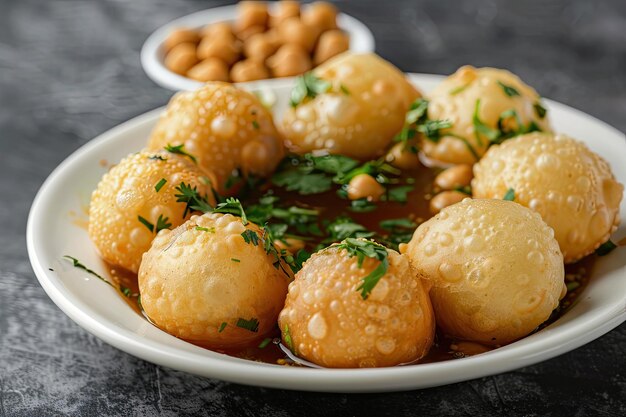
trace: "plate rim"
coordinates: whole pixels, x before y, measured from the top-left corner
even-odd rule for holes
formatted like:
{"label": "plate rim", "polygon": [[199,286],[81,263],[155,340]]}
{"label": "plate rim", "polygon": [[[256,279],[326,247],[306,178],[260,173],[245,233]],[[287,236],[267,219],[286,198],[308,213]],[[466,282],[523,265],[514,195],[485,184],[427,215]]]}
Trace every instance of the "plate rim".
{"label": "plate rim", "polygon": [[[76,323],[92,334],[121,350],[153,363],[178,369],[194,374],[249,385],[296,390],[326,392],[375,392],[398,391],[427,388],[492,375],[543,361],[572,350],[608,332],[626,320],[626,296],[621,305],[602,306],[594,317],[583,324],[564,326],[557,335],[547,335],[542,343],[521,346],[509,345],[483,355],[448,361],[411,366],[367,369],[317,369],[284,367],[253,362],[244,359],[213,357],[190,352],[177,352],[177,348],[155,341],[146,339],[98,314],[88,314],[89,308],[82,300],[72,302],[73,297],[60,285],[54,283],[62,278],[52,276],[39,259],[35,235],[41,219],[38,215],[46,198],[50,199],[49,190],[65,171],[89,152],[122,132],[154,121],[165,107],[159,107],[128,120],[106,131],[79,147],[60,163],[45,180],[36,194],[29,212],[26,233],[28,255],[38,281],[55,304]],[[560,106],[578,117],[591,118],[594,123],[600,123],[625,141],[620,145],[626,149],[626,138],[619,130],[596,118],[572,107],[547,99],[548,106]],[[418,82],[433,82],[444,78],[438,75],[408,73],[411,79]],[[210,375],[197,369],[198,359],[212,368]],[[356,379],[364,381],[370,379],[375,381],[372,386],[365,383],[355,384]],[[436,376],[439,382],[433,383],[428,380]],[[290,80],[275,80],[287,84]]]}

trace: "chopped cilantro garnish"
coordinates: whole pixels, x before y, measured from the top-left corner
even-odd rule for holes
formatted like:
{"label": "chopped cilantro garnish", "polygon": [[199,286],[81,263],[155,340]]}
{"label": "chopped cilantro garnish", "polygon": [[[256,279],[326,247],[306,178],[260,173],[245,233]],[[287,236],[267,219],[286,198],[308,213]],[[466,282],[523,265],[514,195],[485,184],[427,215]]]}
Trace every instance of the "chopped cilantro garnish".
{"label": "chopped cilantro garnish", "polygon": [[220,333],[226,328],[227,324],[227,322],[222,322],[218,330],[218,333]]}
{"label": "chopped cilantro garnish", "polygon": [[259,237],[256,232],[248,229],[242,233],[241,234],[244,240],[247,244],[251,244],[255,246],[258,246],[259,242]]}
{"label": "chopped cilantro garnish", "polygon": [[165,161],[168,159],[164,157],[159,155],[153,155],[148,157],[148,159],[152,160],[156,160]]}
{"label": "chopped cilantro garnish", "polygon": [[422,124],[417,126],[417,131],[423,133],[426,138],[431,141],[435,143],[439,142],[441,138],[441,130],[450,128],[454,125],[451,121],[447,120],[427,120]]}
{"label": "chopped cilantro garnish", "polygon": [[139,215],[138,216],[138,220],[151,232],[155,231],[154,230],[154,225],[146,219]]}
{"label": "chopped cilantro garnish", "polygon": [[242,318],[238,318],[236,325],[238,327],[248,330],[252,332],[258,332],[259,321],[255,318],[252,318],[248,320]]}
{"label": "chopped cilantro garnish", "polygon": [[307,251],[303,249],[302,249],[297,252],[293,258],[293,262],[289,264],[294,274],[298,272],[302,267],[303,263],[310,258],[311,254]]}
{"label": "chopped cilantro garnish", "polygon": [[520,94],[517,89],[511,86],[505,84],[499,81],[497,81],[498,85],[502,88],[505,94],[510,97],[519,96],[520,96]]}
{"label": "chopped cilantro garnish", "polygon": [[296,83],[291,92],[290,105],[295,108],[307,98],[314,98],[318,95],[329,91],[331,87],[331,83],[325,80],[319,78],[310,72],[308,72],[296,78]]}
{"label": "chopped cilantro garnish", "polygon": [[297,353],[294,346],[292,338],[290,334],[288,325],[285,325],[284,330],[283,328],[282,335],[283,339],[287,345],[287,346],[293,353],[297,355]]}
{"label": "chopped cilantro garnish", "polygon": [[541,119],[545,118],[545,117],[547,113],[547,109],[546,108],[542,106],[542,105],[538,100],[533,106],[536,113],[539,118]]}
{"label": "chopped cilantro garnish", "polygon": [[313,173],[305,174],[296,169],[291,169],[282,172],[278,172],[272,176],[272,182],[278,186],[285,187],[287,191],[296,191],[303,195],[323,193],[331,189],[332,181],[329,177],[321,173]]}
{"label": "chopped cilantro garnish", "polygon": [[612,240],[607,240],[607,241],[597,248],[595,252],[598,256],[604,256],[608,254],[618,247],[617,246],[614,242],[610,241]]}
{"label": "chopped cilantro garnish", "polygon": [[163,178],[155,185],[155,189],[157,193],[161,190],[161,189],[167,182],[168,181],[164,178]]}
{"label": "chopped cilantro garnish", "polygon": [[247,226],[248,220],[245,212],[239,200],[231,197],[232,198],[227,198],[225,202],[218,204],[216,208],[211,211],[218,213],[226,213],[235,215],[241,218],[242,223]]}
{"label": "chopped cilantro garnish", "polygon": [[575,281],[571,282],[569,282],[566,284],[567,292],[572,291],[580,287],[580,283]]}
{"label": "chopped cilantro garnish", "polygon": [[469,85],[470,84],[464,84],[466,85],[462,85],[451,90],[449,92],[450,95],[455,95],[465,90]]}
{"label": "chopped cilantro garnish", "polygon": [[370,212],[376,210],[377,206],[373,203],[369,201],[365,198],[361,198],[363,199],[359,199],[351,201],[350,210],[354,212]]}
{"label": "chopped cilantro garnish", "polygon": [[238,263],[242,262],[241,261],[240,259],[235,258],[231,258],[230,257],[231,261]]}
{"label": "chopped cilantro garnish", "polygon": [[510,201],[514,201],[515,199],[515,192],[513,188],[509,188],[506,192],[504,196],[503,195],[503,200]]}
{"label": "chopped cilantro garnish", "polygon": [[172,224],[168,222],[168,217],[164,217],[162,216],[164,215],[160,214],[158,219],[157,220],[156,228],[155,230],[157,234],[160,230],[171,228]]}
{"label": "chopped cilantro garnish", "polygon": [[481,100],[477,98],[473,115],[473,122],[475,133],[476,139],[478,144],[482,146],[483,142],[481,138],[481,134],[482,135],[487,138],[488,142],[495,142],[498,138],[500,136],[500,132],[496,129],[492,128],[488,126],[481,120],[479,116],[480,104]]}
{"label": "chopped cilantro garnish", "polygon": [[391,201],[403,203],[406,203],[408,198],[408,194],[414,190],[414,185],[405,185],[401,186],[394,187],[389,189],[388,194],[388,200]]}
{"label": "chopped cilantro garnish", "polygon": [[132,293],[131,289],[127,287],[123,286],[120,286],[120,290],[123,295],[127,297],[131,297]]}
{"label": "chopped cilantro garnish", "polygon": [[265,338],[258,346],[258,348],[263,349],[267,346],[272,342],[272,339],[270,338]]}
{"label": "chopped cilantro garnish", "polygon": [[414,229],[418,226],[415,222],[407,218],[400,218],[396,219],[390,219],[382,220],[379,224],[382,229],[390,231],[400,228],[410,229]]}
{"label": "chopped cilantro garnish", "polygon": [[83,264],[77,259],[71,256],[67,255],[66,255],[62,257],[71,261],[72,261],[74,267],[81,269],[90,274],[96,277],[107,284],[115,288],[115,286],[109,281],[91,269],[87,267]]}
{"label": "chopped cilantro garnish", "polygon": [[252,121],[252,125],[255,130],[259,130],[260,129],[260,125],[259,125],[258,121],[254,120]]}
{"label": "chopped cilantro garnish", "polygon": [[387,271],[389,266],[387,249],[383,246],[373,241],[361,239],[347,238],[335,247],[339,249],[345,249],[350,257],[356,256],[358,267],[361,268],[365,257],[371,258],[380,261],[380,264],[369,274],[363,278],[363,283],[356,289],[361,291],[361,296],[365,301],[373,289]]}
{"label": "chopped cilantro garnish", "polygon": [[350,95],[350,92],[346,86],[342,83],[341,83],[339,87],[341,92],[346,95]]}
{"label": "chopped cilantro garnish", "polygon": [[347,238],[366,238],[374,236],[376,234],[370,231],[364,226],[355,222],[350,217],[339,217],[329,224],[326,228],[327,232],[331,235],[324,241],[328,243],[341,241]]}
{"label": "chopped cilantro garnish", "polygon": [[195,163],[197,163],[197,161],[196,157],[189,153],[184,150],[184,145],[182,144],[174,146],[170,144],[168,144],[163,148],[167,151],[171,153],[178,154],[185,156],[189,158]]}
{"label": "chopped cilantro garnish", "polygon": [[209,212],[213,210],[205,197],[199,194],[196,187],[191,188],[190,184],[188,185],[183,182],[181,182],[179,186],[176,187],[176,191],[180,192],[174,196],[177,197],[177,202],[187,203],[183,215],[184,219],[190,211],[195,210],[205,212]]}
{"label": "chopped cilantro garnish", "polygon": [[215,233],[215,228],[213,227],[209,228],[198,226],[197,227],[196,225],[195,230],[200,231],[212,233]]}

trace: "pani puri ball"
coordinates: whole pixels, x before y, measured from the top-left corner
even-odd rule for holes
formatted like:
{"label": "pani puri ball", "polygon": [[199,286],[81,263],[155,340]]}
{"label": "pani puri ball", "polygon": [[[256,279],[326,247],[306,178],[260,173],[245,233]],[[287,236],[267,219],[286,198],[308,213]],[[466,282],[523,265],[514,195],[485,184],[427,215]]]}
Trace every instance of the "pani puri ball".
{"label": "pani puri ball", "polygon": [[104,260],[114,265],[120,266],[134,273],[138,271],[142,256],[149,248],[159,226],[177,227],[190,217],[192,213],[185,213],[186,203],[177,202],[177,188],[182,182],[196,189],[200,195],[207,197],[209,203],[214,204],[210,175],[202,171],[194,164],[184,157],[164,151],[143,151],[128,156],[104,175],[91,196],[88,232],[99,253]]}
{"label": "pani puri ball", "polygon": [[514,202],[494,199],[467,199],[445,208],[438,214],[418,227],[405,250],[418,274],[424,276],[432,286],[430,293],[437,324],[444,333],[458,339],[492,345],[502,345],[526,336],[546,320],[557,306],[564,287],[564,269],[563,258],[552,229],[533,211]]}
{"label": "pani puri ball", "polygon": [[[283,270],[292,271],[283,263],[280,269],[273,265],[275,257],[264,249],[261,229],[253,223],[243,224],[241,218],[228,214],[208,213],[201,216],[194,216],[188,221],[174,230],[165,230],[159,233],[148,252],[144,255],[138,275],[141,304],[148,317],[158,326],[172,335],[214,348],[223,348],[244,345],[262,337],[274,329],[278,315],[283,307],[290,277]],[[259,240],[256,245],[243,239],[243,233],[256,234]]]}
{"label": "pani puri ball", "polygon": [[178,93],[173,97],[152,133],[148,145],[148,149],[159,150],[168,145],[184,145],[184,149],[195,156],[200,167],[215,174],[217,181],[215,188],[222,194],[229,192],[224,185],[236,169],[244,176],[251,174],[258,176],[270,175],[281,159],[284,153],[281,137],[274,127],[271,113],[259,101],[255,95],[223,82],[209,82],[198,90]]}
{"label": "pani puri ball", "polygon": [[286,137],[286,144],[291,151],[300,154],[316,151],[324,150],[334,154],[340,154],[363,160],[372,159],[382,155],[403,126],[406,112],[410,105],[420,94],[407,80],[402,72],[386,61],[374,54],[357,54],[345,53],[332,58],[312,71],[315,76],[330,83],[330,89],[312,98],[308,97],[294,107],[290,107],[283,116],[282,128]]}
{"label": "pani puri ball", "polygon": [[420,278],[412,269],[407,257],[387,248],[389,267],[365,300],[358,289],[364,278],[381,264],[377,259],[365,258],[360,268],[356,256],[351,257],[346,250],[334,245],[313,255],[296,275],[296,279],[289,285],[289,292],[278,322],[286,345],[291,345],[294,354],[304,359],[325,367],[341,368],[378,367],[392,366],[417,360],[427,353],[433,341],[435,324],[434,317],[426,289]]}
{"label": "pani puri ball", "polygon": [[[514,109],[525,128],[532,122],[542,131],[550,131],[548,117],[540,103],[540,97],[535,90],[524,83],[520,78],[506,70],[491,68],[475,68],[471,66],[463,66],[439,84],[429,96],[428,119],[433,120],[448,120],[454,123],[452,127],[443,131],[441,139],[436,143],[427,139],[423,139],[420,146],[425,155],[430,159],[449,164],[462,164],[475,163],[476,159],[465,143],[454,135],[466,139],[478,155],[482,157],[489,145],[489,141],[482,133],[479,140],[474,124],[474,115],[478,99],[480,103],[477,114],[482,123],[492,129],[498,129],[498,121],[502,113]],[[513,122],[511,129],[516,129],[516,123],[513,118],[506,118],[507,123]]]}
{"label": "pani puri ball", "polygon": [[591,253],[609,239],[620,223],[619,208],[623,193],[623,185],[617,182],[607,162],[580,142],[563,134],[531,133],[506,141],[500,145],[491,147],[481,161],[474,166],[475,179],[471,182],[474,196],[481,198],[501,198],[510,187],[514,190],[516,202],[536,211],[554,231],[566,263],[573,262]]}

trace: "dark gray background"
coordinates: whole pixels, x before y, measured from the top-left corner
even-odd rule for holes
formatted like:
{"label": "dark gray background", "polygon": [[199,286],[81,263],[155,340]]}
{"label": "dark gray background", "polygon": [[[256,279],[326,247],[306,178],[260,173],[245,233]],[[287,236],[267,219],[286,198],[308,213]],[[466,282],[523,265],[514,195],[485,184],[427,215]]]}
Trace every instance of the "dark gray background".
{"label": "dark gray background", "polygon": [[[356,395],[337,395],[280,391],[241,386],[198,377],[146,363],[110,347],[74,324],[49,300],[37,282],[27,258],[24,235],[28,210],[37,188],[56,165],[82,144],[117,124],[167,102],[171,93],[156,86],[144,75],[139,63],[139,48],[152,30],[173,18],[226,2],[208,1],[50,1],[0,1],[0,415],[79,415],[230,414],[279,416],[313,414],[371,415],[436,414],[474,415],[626,415],[626,324],[578,350],[546,362],[505,374],[438,388],[404,393]],[[546,96],[571,105],[626,131],[626,6],[625,0],[577,1],[544,0],[495,2],[426,0],[422,1],[339,1],[340,8],[364,21],[376,35],[378,52],[406,71],[448,74],[464,63],[510,68]]]}

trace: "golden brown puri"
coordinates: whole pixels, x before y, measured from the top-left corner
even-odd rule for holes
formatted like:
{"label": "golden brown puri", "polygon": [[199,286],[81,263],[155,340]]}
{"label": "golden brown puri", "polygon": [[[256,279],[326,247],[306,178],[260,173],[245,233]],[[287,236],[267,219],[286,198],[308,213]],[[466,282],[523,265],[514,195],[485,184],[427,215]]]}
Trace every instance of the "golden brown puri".
{"label": "golden brown puri", "polygon": [[[181,156],[162,151],[157,152],[143,151],[128,156],[105,174],[92,194],[89,210],[89,235],[104,260],[114,265],[120,266],[134,273],[138,271],[142,254],[148,250],[158,228],[167,225],[175,227],[183,223],[191,214],[184,216],[186,203],[176,202],[176,188],[182,182],[192,187],[197,187],[199,193],[206,196],[210,203],[214,204],[213,196],[210,185],[211,179],[194,164]],[[139,216],[146,221],[141,222]]]}
{"label": "golden brown puri", "polygon": [[331,59],[313,71],[314,75],[330,83],[329,90],[312,98],[305,98],[300,104],[287,110],[284,115],[282,125],[286,138],[286,144],[292,151],[300,154],[320,150],[326,150],[334,154],[340,154],[363,160],[371,159],[382,155],[403,126],[406,112],[410,105],[420,94],[397,68],[374,54],[356,54],[344,53]]}
{"label": "golden brown puri", "polygon": [[[436,143],[425,139],[421,141],[421,148],[427,157],[440,162],[454,164],[465,164],[477,162],[464,142],[451,134],[464,138],[469,142],[479,156],[483,156],[490,142],[482,135],[478,140],[474,125],[474,116],[477,100],[481,100],[478,115],[480,120],[488,127],[496,129],[501,114],[508,110],[515,110],[522,124],[527,127],[533,121],[542,131],[550,131],[548,116],[539,114],[535,106],[540,101],[540,97],[535,90],[527,85],[515,75],[505,70],[490,68],[475,68],[471,66],[463,66],[439,84],[429,96],[428,118],[432,120],[449,120],[454,124],[450,129],[444,131],[441,140]],[[518,95],[510,90],[508,95],[505,91],[506,87],[512,87]]]}
{"label": "golden brown puri", "polygon": [[149,139],[148,148],[154,150],[161,149],[167,145],[184,145],[184,150],[196,156],[200,168],[214,173],[217,178],[216,189],[222,194],[228,193],[225,184],[234,171],[239,169],[244,176],[250,174],[264,176],[272,173],[284,154],[282,141],[274,126],[271,113],[260,103],[256,96],[226,83],[218,82],[211,82],[194,91],[177,93],[171,100]]}
{"label": "golden brown puri", "polygon": [[[356,257],[350,257],[345,250],[332,246],[314,254],[304,265],[290,285],[285,307],[279,315],[279,325],[283,334],[283,343],[290,344],[297,356],[325,367],[344,368],[392,366],[421,359],[428,351],[434,338],[434,317],[428,295],[419,276],[414,273],[406,257],[388,249],[389,266],[386,273],[375,286],[367,299],[362,298],[361,292],[357,290],[363,279],[381,263],[377,260],[366,257],[360,269]],[[286,333],[291,338],[285,342]]]}
{"label": "golden brown puri", "polygon": [[527,335],[547,319],[558,305],[564,286],[564,271],[563,258],[551,228],[543,222],[538,214],[515,202],[493,199],[468,199],[444,209],[437,215],[418,227],[408,245],[403,248],[416,270],[432,283],[430,295],[438,326],[443,332],[455,338],[492,345],[506,344]]}
{"label": "golden brown puri", "polygon": [[[215,348],[234,347],[248,343],[262,337],[275,328],[277,317],[284,304],[288,284],[291,278],[282,269],[274,267],[275,257],[265,251],[260,228],[251,222],[244,226],[240,218],[227,214],[208,213],[201,216],[194,216],[187,222],[175,229],[160,232],[143,258],[138,277],[142,306],[149,318],[157,325],[169,333],[181,338]],[[255,233],[259,240],[259,244],[247,243],[241,233]],[[239,325],[240,319],[252,323],[258,320],[258,328]],[[289,267],[283,263],[282,267],[289,271]]]}
{"label": "golden brown puri", "polygon": [[607,162],[589,149],[584,144],[565,135],[532,133],[509,140],[498,146],[491,147],[482,160],[473,167],[475,176],[472,186],[474,196],[481,198],[501,198],[511,187],[515,192],[515,201],[539,213],[545,222],[553,228],[566,262],[573,262],[591,253],[609,238],[620,223],[619,208],[623,193],[623,185],[617,182]]}

